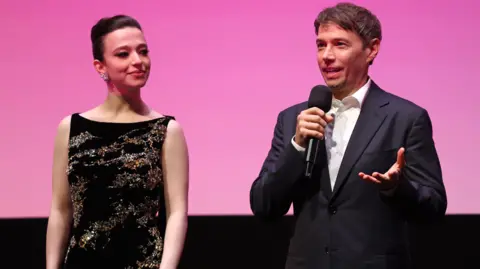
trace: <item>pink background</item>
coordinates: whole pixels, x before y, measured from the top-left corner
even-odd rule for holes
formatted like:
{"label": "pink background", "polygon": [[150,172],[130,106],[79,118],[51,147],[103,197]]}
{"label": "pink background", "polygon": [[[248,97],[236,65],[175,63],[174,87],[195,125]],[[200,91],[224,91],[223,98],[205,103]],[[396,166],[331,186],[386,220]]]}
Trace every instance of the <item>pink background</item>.
{"label": "pink background", "polygon": [[[251,214],[249,207],[249,188],[258,173],[269,148],[277,113],[292,104],[306,100],[313,85],[324,83],[317,68],[313,20],[321,9],[338,1],[301,0],[293,1],[253,0],[233,1],[220,0],[130,1],[39,1],[3,0],[0,5],[0,20],[2,27],[0,77],[1,84],[0,173],[0,217],[43,217],[48,215],[51,195],[51,174],[53,141],[57,125],[65,115],[86,110],[102,102],[106,94],[105,86],[93,69],[89,33],[91,27],[101,17],[124,13],[136,17],[144,28],[151,51],[153,65],[151,78],[143,93],[145,100],[157,111],[175,116],[184,127],[188,141],[191,161],[190,215]],[[480,213],[478,162],[476,153],[480,151],[478,119],[480,91],[478,85],[479,67],[479,1],[398,1],[356,1],[369,8],[379,17],[383,25],[384,37],[380,54],[371,70],[372,77],[384,89],[411,100],[429,110],[434,126],[434,136],[441,161],[449,200],[448,213]]]}

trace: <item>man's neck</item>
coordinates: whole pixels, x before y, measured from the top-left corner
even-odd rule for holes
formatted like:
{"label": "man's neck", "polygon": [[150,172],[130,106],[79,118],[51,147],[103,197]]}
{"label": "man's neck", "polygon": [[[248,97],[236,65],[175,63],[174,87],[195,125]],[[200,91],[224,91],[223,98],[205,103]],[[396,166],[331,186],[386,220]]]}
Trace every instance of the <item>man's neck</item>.
{"label": "man's neck", "polygon": [[339,100],[343,100],[345,98],[354,94],[360,89],[364,86],[366,85],[370,78],[368,76],[364,79],[359,83],[358,83],[353,87],[342,89],[336,90],[338,91],[333,91],[333,95],[335,99]]}

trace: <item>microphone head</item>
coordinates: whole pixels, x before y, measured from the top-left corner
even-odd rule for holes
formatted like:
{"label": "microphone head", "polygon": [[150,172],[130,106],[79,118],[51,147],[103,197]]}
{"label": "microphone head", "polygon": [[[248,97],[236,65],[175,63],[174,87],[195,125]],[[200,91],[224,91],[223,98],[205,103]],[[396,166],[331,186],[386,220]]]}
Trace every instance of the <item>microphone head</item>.
{"label": "microphone head", "polygon": [[313,87],[310,94],[308,102],[308,106],[309,108],[313,107],[317,107],[324,111],[325,113],[329,111],[331,109],[332,101],[332,91],[327,86],[323,85],[318,85],[314,87]]}

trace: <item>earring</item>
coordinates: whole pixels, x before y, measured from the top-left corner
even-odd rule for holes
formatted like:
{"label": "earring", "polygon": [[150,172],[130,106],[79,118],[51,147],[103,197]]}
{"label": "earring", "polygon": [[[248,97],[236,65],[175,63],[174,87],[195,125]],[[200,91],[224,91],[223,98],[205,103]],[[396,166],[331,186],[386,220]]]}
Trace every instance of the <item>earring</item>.
{"label": "earring", "polygon": [[105,73],[101,73],[100,76],[104,81],[108,81],[108,79],[109,79],[107,74]]}

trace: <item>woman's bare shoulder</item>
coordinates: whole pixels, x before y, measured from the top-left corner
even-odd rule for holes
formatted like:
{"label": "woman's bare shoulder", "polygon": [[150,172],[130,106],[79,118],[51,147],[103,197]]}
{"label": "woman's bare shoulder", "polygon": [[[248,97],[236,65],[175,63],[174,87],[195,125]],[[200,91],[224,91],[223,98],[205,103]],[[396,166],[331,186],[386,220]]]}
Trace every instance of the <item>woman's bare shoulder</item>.
{"label": "woman's bare shoulder", "polygon": [[71,119],[73,114],[65,116],[58,122],[55,138],[56,144],[64,146],[66,146],[68,138],[69,138],[70,134],[71,123]]}
{"label": "woman's bare shoulder", "polygon": [[95,115],[95,112],[96,108],[94,108],[84,112],[74,113],[63,117],[58,125],[58,130],[62,132],[69,131],[71,126],[72,117],[76,114],[83,117],[90,117],[91,115]]}
{"label": "woman's bare shoulder", "polygon": [[71,119],[73,115],[74,114],[69,114],[71,115],[64,116],[60,121],[57,128],[59,132],[64,132],[69,130],[71,125]]}

